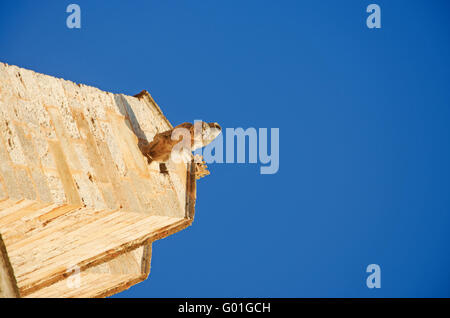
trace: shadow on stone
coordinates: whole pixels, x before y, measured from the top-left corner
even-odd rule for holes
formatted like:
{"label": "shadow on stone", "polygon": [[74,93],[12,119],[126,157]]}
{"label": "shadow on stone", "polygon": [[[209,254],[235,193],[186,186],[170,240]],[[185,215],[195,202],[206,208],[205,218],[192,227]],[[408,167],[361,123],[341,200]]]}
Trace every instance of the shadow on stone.
{"label": "shadow on stone", "polygon": [[143,155],[150,161],[151,160],[148,156],[147,147],[149,143],[145,134],[141,127],[131,106],[126,99],[122,94],[115,94],[114,99],[117,107],[122,115],[129,119],[131,127],[127,125],[130,130],[135,134],[138,139],[138,146]]}

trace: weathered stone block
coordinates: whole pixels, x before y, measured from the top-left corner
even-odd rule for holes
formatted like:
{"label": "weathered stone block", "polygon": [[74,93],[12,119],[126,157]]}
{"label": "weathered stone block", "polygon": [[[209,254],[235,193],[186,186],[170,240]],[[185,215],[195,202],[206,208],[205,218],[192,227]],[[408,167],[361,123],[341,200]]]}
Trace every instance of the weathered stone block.
{"label": "weathered stone block", "polygon": [[145,279],[150,274],[151,242],[183,229],[192,223],[195,200],[195,180],[191,164],[169,165],[169,174],[163,174],[149,164],[141,152],[138,143],[151,141],[155,134],[173,128],[147,91],[134,97],[104,92],[96,88],[67,81],[5,64],[0,63],[0,297],[104,297],[121,291]]}

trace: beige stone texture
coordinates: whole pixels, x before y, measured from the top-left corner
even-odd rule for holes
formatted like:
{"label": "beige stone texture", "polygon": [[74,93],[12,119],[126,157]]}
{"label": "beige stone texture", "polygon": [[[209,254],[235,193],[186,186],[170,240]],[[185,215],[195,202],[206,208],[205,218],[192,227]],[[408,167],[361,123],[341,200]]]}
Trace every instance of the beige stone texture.
{"label": "beige stone texture", "polygon": [[189,226],[193,220],[196,195],[194,164],[168,164],[169,174],[162,174],[155,165],[149,165],[138,145],[152,140],[156,133],[171,129],[171,125],[151,96],[145,90],[135,97],[101,91],[96,88],[41,74],[15,66],[0,62],[0,297],[105,297],[119,292],[145,279],[149,275],[152,242],[165,237]]}

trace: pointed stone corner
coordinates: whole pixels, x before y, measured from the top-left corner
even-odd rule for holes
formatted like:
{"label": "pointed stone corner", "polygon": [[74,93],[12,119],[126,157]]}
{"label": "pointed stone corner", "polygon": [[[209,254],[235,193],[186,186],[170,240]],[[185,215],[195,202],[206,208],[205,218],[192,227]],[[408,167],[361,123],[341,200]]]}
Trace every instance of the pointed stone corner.
{"label": "pointed stone corner", "polygon": [[[193,222],[196,196],[196,163],[168,165],[169,174],[161,174],[158,168],[148,164],[138,145],[152,140],[155,134],[173,128],[147,90],[135,96],[105,92],[96,88],[52,77],[0,62],[0,297],[107,297],[146,279],[150,271],[152,242],[184,229]],[[201,169],[202,176],[208,174],[205,167]]]}

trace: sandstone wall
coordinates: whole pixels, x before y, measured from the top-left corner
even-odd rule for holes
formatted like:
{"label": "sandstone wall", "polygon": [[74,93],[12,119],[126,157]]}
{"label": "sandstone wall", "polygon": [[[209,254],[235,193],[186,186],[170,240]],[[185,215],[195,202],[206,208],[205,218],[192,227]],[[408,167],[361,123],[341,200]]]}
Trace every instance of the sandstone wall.
{"label": "sandstone wall", "polygon": [[[169,179],[159,174],[157,165],[149,167],[138,147],[138,139],[150,141],[156,133],[172,128],[155,104],[150,104],[144,99],[104,92],[96,88],[52,77],[21,68],[0,63],[0,197],[21,198],[45,202],[79,204],[99,209],[106,208],[115,209],[119,208],[151,214],[179,216],[185,205],[184,189],[186,180],[182,178],[183,174],[172,173]],[[177,167],[170,167],[174,172]],[[177,192],[171,190],[175,187]]]}
{"label": "sandstone wall", "polygon": [[[102,297],[116,293],[146,278],[150,270],[152,242],[189,226],[193,220],[195,199],[195,167],[191,164],[168,164],[169,175],[160,173],[157,163],[148,164],[138,145],[151,141],[156,133],[170,129],[171,125],[149,94],[145,91],[135,97],[105,92],[95,88],[52,77],[14,66],[0,63],[0,248],[0,296],[45,297]],[[80,287],[70,288],[71,268],[78,268],[82,279]]]}

